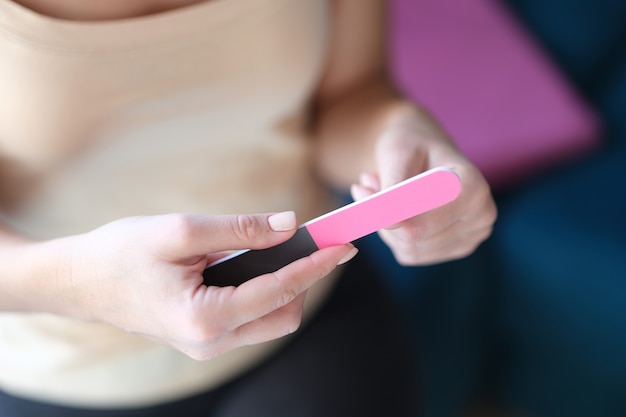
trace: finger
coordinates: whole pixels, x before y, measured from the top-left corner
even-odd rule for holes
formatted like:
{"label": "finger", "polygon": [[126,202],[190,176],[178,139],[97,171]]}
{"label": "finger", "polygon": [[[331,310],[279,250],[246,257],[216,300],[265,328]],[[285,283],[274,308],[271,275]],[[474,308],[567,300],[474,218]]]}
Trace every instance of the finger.
{"label": "finger", "polygon": [[[220,317],[230,318],[228,326],[233,329],[264,316],[288,304],[318,281],[327,275],[339,264],[356,254],[356,248],[349,244],[322,249],[273,273],[262,275],[246,282],[234,289],[230,288],[232,292],[227,303],[222,302],[220,306]],[[216,287],[206,287],[208,292]],[[215,303],[215,299],[206,301],[208,303]],[[228,286],[224,290],[229,290]]]}
{"label": "finger", "polygon": [[276,339],[296,331],[300,325],[302,318],[305,292],[285,306],[253,321],[246,323],[239,327],[231,330],[225,330],[219,339],[204,340],[200,343],[192,342],[168,341],[171,345],[197,360],[206,360],[214,358],[222,354],[243,346],[257,344]]}
{"label": "finger", "polygon": [[401,237],[397,230],[391,231],[380,231],[381,239],[389,245],[397,261],[404,265],[424,265],[456,259],[469,255],[476,247],[488,237],[491,232],[491,226],[483,226],[472,228],[462,221],[457,221],[437,234],[425,239],[412,240],[406,235]]}
{"label": "finger", "polygon": [[381,190],[381,186],[380,179],[377,174],[365,172],[360,175],[359,180],[360,178],[360,184],[364,187],[374,192],[377,192]]}
{"label": "finger", "polygon": [[427,168],[428,160],[428,156],[424,150],[417,146],[417,141],[413,138],[406,137],[411,133],[398,128],[387,130],[377,143],[376,154],[376,161],[381,190],[387,188],[393,185],[421,172]]}
{"label": "finger", "polygon": [[359,184],[353,184],[350,189],[350,191],[352,198],[356,201],[360,200],[374,194],[374,191],[371,190]]}
{"label": "finger", "polygon": [[296,230],[296,220],[295,213],[291,211],[277,213],[208,216],[204,215],[171,215],[167,227],[171,229],[164,231],[171,236],[168,247],[170,257],[185,257],[200,256],[216,252],[243,249],[259,249],[274,246],[290,238]]}
{"label": "finger", "polygon": [[394,252],[417,252],[418,255],[426,252],[437,242],[448,240],[447,236],[453,235],[459,232],[459,222],[456,221],[432,233],[424,227],[402,227],[394,229],[384,229],[379,232],[381,239],[391,247],[393,248]]}
{"label": "finger", "polygon": [[256,320],[244,324],[235,330],[231,335],[232,341],[236,346],[251,345],[261,343],[279,338],[295,332],[300,326],[302,321],[304,304],[306,292],[304,292],[286,305],[263,316]]}
{"label": "finger", "polygon": [[471,239],[466,241],[438,246],[432,245],[427,245],[422,249],[407,251],[403,251],[397,248],[391,249],[396,259],[401,265],[410,266],[425,266],[464,258],[474,252],[483,240],[482,237],[478,239]]}
{"label": "finger", "polygon": [[359,178],[360,180],[358,184],[352,184],[350,190],[351,195],[354,200],[357,201],[367,197],[381,190],[380,181],[377,175],[372,173],[362,173]]}

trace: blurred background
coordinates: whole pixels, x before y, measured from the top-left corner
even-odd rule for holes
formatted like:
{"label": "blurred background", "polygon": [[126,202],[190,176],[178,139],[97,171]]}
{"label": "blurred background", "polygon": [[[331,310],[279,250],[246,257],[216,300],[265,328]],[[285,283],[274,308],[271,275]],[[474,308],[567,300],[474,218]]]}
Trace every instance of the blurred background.
{"label": "blurred background", "polygon": [[626,1],[617,0],[390,0],[390,57],[395,80],[407,94],[433,110],[464,151],[486,173],[497,199],[500,214],[492,237],[467,259],[429,267],[399,267],[375,235],[361,242],[361,248],[384,258],[389,287],[409,320],[419,360],[422,416],[526,416],[531,417],[626,416],[626,173]]}

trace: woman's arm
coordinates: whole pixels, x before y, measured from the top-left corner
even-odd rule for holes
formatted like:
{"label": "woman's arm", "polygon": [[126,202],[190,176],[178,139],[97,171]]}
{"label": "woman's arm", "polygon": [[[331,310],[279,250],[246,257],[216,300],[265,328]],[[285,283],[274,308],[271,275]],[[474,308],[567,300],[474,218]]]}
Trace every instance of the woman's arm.
{"label": "woman's arm", "polygon": [[425,109],[411,102],[400,94],[390,81],[386,66],[387,56],[385,48],[386,18],[383,0],[334,0],[333,41],[326,73],[320,84],[316,98],[316,120],[315,129],[318,148],[317,161],[320,175],[333,186],[345,188],[350,186],[354,198],[359,199],[416,174],[437,166],[448,166],[458,173],[463,184],[462,194],[455,202],[381,232],[381,237],[391,248],[399,262],[412,265],[433,263],[454,259],[468,255],[489,235],[496,216],[496,209],[487,183],[477,168],[464,157],[446,133]]}
{"label": "woman's arm", "polygon": [[[47,265],[50,269],[54,268],[54,262],[50,262],[40,245],[11,229],[1,222],[0,224],[0,311],[6,310],[19,311],[35,311],[38,307],[37,302],[26,295],[32,292],[32,287],[36,285],[39,287],[50,281],[53,275],[49,270],[39,270],[39,266]],[[37,282],[40,278],[41,283],[37,285],[36,280],[26,277],[37,277]],[[27,261],[32,257],[28,255],[32,255],[33,261]]]}
{"label": "woman's arm", "polygon": [[2,226],[0,234],[0,311],[47,312],[87,320],[103,322],[172,346],[197,359],[208,359],[243,345],[253,344],[276,338],[292,332],[298,327],[302,316],[304,296],[307,289],[341,263],[356,253],[351,244],[328,248],[301,259],[273,273],[260,276],[237,287],[208,287],[203,284],[202,272],[208,264],[226,250],[275,246],[292,236],[296,229],[296,220],[293,212],[275,214],[214,216],[183,214],[126,218],[105,225],[88,233],[42,242],[31,241]]}

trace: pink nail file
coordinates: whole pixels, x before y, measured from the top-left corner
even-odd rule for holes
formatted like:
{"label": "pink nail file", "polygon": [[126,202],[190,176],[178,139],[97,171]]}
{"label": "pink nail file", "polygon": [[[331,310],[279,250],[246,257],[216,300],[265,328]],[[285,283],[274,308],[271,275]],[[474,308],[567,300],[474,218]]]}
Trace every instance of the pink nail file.
{"label": "pink nail file", "polygon": [[260,250],[244,250],[219,260],[207,267],[203,275],[205,284],[223,286],[238,285],[254,277],[275,271],[300,258],[326,247],[348,243],[399,222],[426,212],[451,202],[461,193],[461,183],[459,177],[452,171],[446,168],[436,168],[415,176],[363,199],[347,205],[309,221],[300,226],[292,238],[276,246]]}

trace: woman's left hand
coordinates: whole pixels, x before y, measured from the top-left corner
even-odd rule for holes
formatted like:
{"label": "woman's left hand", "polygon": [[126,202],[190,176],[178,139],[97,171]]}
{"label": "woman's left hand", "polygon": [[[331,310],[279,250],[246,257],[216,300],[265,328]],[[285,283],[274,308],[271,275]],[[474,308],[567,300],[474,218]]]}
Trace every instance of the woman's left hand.
{"label": "woman's left hand", "polygon": [[385,125],[376,143],[376,173],[363,173],[358,184],[351,185],[353,199],[358,200],[429,169],[441,166],[448,167],[458,174],[462,183],[462,192],[456,200],[442,207],[394,225],[379,232],[382,239],[390,248],[399,263],[405,265],[427,265],[462,258],[472,253],[491,233],[497,214],[496,207],[488,184],[479,170],[461,153],[434,119],[423,109],[413,108],[394,115]]}

